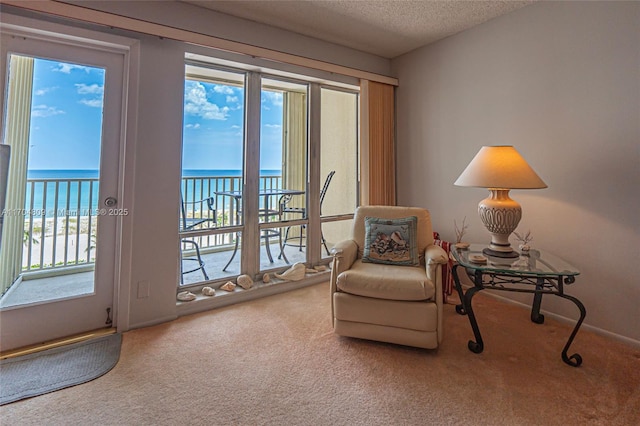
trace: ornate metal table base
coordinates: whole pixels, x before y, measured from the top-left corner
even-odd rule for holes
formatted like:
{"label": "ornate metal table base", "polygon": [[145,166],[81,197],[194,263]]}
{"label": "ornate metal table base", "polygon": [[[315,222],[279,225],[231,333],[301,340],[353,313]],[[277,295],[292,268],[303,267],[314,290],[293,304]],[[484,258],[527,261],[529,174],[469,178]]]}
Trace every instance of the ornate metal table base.
{"label": "ornate metal table base", "polygon": [[[485,289],[491,289],[527,293],[534,293],[534,299],[531,312],[531,321],[537,324],[544,324],[544,315],[540,313],[540,309],[543,295],[548,294],[555,295],[573,302],[578,308],[580,312],[580,317],[562,351],[562,360],[570,366],[577,367],[582,364],[582,357],[576,353],[569,356],[568,351],[586,315],[586,310],[583,304],[575,297],[564,294],[564,285],[574,283],[577,272],[565,271],[553,274],[536,272],[532,273],[511,268],[493,268],[480,265],[474,266],[460,260],[459,255],[454,255],[460,263],[454,265],[452,271],[456,288],[462,303],[456,306],[456,313],[468,316],[475,340],[469,340],[468,345],[469,350],[475,353],[481,353],[485,346],[473,311],[472,300],[475,294]],[[458,267],[466,268],[467,273],[473,280],[474,286],[463,292],[458,273]]]}

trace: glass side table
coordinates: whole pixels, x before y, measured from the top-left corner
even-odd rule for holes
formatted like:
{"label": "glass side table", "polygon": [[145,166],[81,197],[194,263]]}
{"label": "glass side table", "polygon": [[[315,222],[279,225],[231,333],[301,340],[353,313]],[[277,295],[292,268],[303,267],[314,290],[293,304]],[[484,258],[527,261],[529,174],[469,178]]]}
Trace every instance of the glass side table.
{"label": "glass side table", "polygon": [[[547,252],[536,250],[521,253],[518,258],[508,259],[486,256],[482,254],[483,244],[471,244],[467,249],[452,247],[451,252],[457,262],[452,269],[455,284],[461,303],[456,306],[456,313],[468,316],[475,339],[468,342],[469,351],[480,354],[484,348],[482,337],[472,307],[472,300],[475,294],[484,289],[529,293],[534,293],[534,298],[531,313],[531,321],[541,325],[545,320],[540,311],[543,294],[555,295],[573,302],[580,310],[580,317],[562,351],[562,360],[569,365],[576,367],[582,365],[582,357],[576,353],[568,356],[567,353],[586,315],[586,310],[583,304],[575,297],[565,294],[563,286],[573,284],[580,271],[563,260]],[[475,285],[463,292],[458,273],[458,268],[464,268]]]}

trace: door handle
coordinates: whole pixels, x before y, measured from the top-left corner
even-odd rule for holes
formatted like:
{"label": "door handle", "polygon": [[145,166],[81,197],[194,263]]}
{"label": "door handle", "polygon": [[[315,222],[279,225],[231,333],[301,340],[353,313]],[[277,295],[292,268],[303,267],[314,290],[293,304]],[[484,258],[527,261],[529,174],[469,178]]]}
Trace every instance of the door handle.
{"label": "door handle", "polygon": [[104,202],[105,206],[110,207],[114,207],[116,204],[117,206],[117,199],[114,197],[107,197]]}

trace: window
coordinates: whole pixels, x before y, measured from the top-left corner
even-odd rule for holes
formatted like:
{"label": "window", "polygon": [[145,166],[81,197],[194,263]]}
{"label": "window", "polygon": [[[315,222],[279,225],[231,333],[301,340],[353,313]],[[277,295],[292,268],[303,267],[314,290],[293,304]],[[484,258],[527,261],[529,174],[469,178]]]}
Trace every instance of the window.
{"label": "window", "polygon": [[[298,261],[311,265],[320,264],[333,243],[348,234],[349,219],[358,203],[357,153],[358,135],[358,92],[324,86],[300,76],[279,76],[264,70],[260,72],[224,67],[211,63],[187,61],[185,83],[181,200],[181,287],[223,283],[241,274],[257,277],[266,272],[282,271]],[[323,184],[331,170],[333,179],[323,198],[321,232],[320,201]],[[311,184],[311,176],[320,176],[323,182]],[[314,140],[312,128],[321,136]],[[318,93],[317,99],[311,101],[311,93]]]}
{"label": "window", "polygon": [[[351,220],[344,220],[344,215],[349,215],[354,212],[358,204],[358,93],[327,88],[321,88],[321,163],[320,167],[321,191],[325,189],[324,197],[321,199],[320,212],[322,220],[322,235],[324,242],[329,248],[350,233]],[[323,256],[328,256],[327,250],[323,250]]]}

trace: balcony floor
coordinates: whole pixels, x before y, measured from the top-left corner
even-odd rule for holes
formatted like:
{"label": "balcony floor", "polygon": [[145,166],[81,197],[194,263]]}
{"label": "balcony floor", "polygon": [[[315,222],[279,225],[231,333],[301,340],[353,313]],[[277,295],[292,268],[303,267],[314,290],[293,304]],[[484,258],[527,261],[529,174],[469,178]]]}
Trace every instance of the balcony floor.
{"label": "balcony floor", "polygon": [[[239,248],[232,262],[229,266],[226,271],[222,270],[229,260],[234,250],[228,250],[210,253],[203,253],[202,257],[205,264],[205,268],[210,280],[217,280],[234,277],[240,274],[240,266],[241,248]],[[271,243],[270,248],[273,259],[273,264],[269,260],[265,248],[261,246],[260,255],[260,270],[265,271],[276,269],[282,269],[297,262],[306,262],[306,254],[304,246],[300,252],[298,247],[285,246],[285,255],[289,261],[289,265],[282,259],[277,259],[280,252],[279,245]],[[205,280],[201,271],[196,271],[184,275],[184,285],[193,284]],[[185,270],[193,266],[187,261],[184,265]]]}
{"label": "balcony floor", "polygon": [[[8,291],[0,300],[0,308],[8,308],[23,305],[81,296],[93,293],[93,271],[88,271],[35,279],[24,279]],[[233,253],[232,249],[201,254],[206,267],[205,268],[210,280],[218,280],[231,279],[240,274],[241,247],[238,252],[226,272],[222,270]],[[262,271],[275,270],[281,270],[294,263],[306,261],[306,255],[304,246],[300,252],[298,247],[286,246],[284,251],[290,263],[277,259],[280,252],[278,243],[270,245],[274,263],[269,262],[265,248],[261,246],[260,257],[260,267]],[[205,281],[201,271],[196,271],[184,275],[184,286]],[[188,261],[184,267],[189,269],[190,265]]]}

